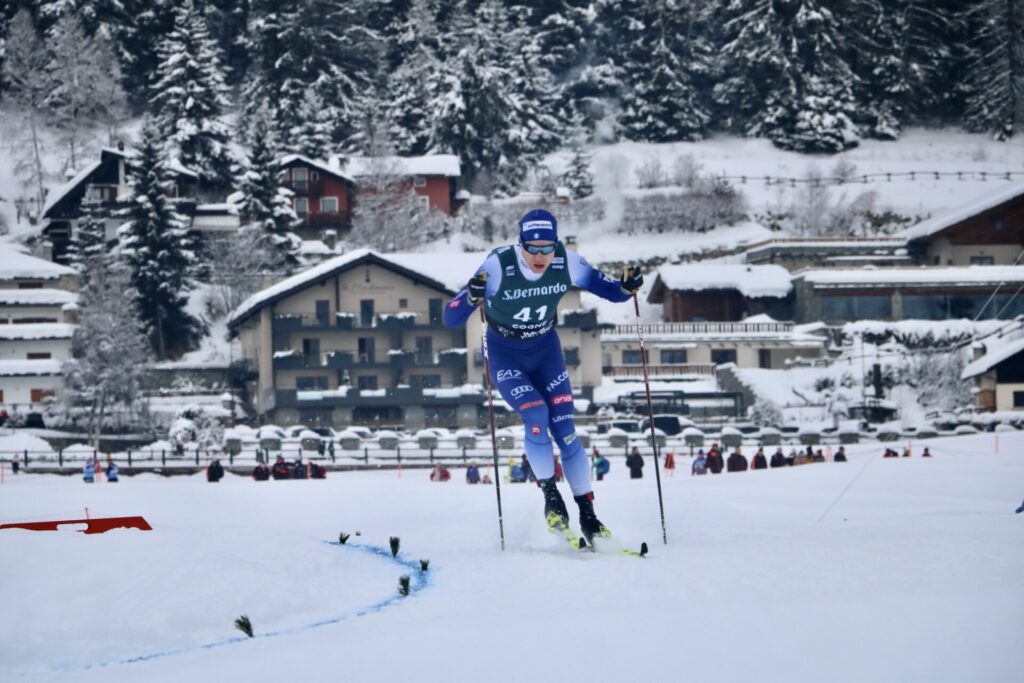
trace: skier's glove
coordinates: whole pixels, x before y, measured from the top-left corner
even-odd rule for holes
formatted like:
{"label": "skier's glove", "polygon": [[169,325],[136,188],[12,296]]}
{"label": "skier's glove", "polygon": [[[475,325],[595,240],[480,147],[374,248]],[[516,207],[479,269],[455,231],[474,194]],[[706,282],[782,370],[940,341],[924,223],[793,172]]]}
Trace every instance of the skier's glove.
{"label": "skier's glove", "polygon": [[486,285],[486,272],[482,271],[472,278],[468,283],[466,288],[468,292],[468,298],[470,303],[475,305],[481,301],[485,295]]}
{"label": "skier's glove", "polygon": [[636,266],[630,267],[623,267],[623,271],[620,280],[620,285],[625,292],[632,295],[642,287],[644,280],[640,268]]}

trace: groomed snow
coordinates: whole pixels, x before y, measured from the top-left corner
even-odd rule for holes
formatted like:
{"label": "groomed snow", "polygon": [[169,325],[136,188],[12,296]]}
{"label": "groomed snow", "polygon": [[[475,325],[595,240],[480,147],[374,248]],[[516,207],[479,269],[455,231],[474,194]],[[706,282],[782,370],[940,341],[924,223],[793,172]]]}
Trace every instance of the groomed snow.
{"label": "groomed snow", "polygon": [[[927,441],[934,457],[885,460],[878,444],[847,447],[850,462],[698,477],[689,477],[690,458],[677,456],[676,476],[662,475],[669,545],[663,546],[650,457],[642,480],[630,480],[621,457],[612,457],[609,477],[595,484],[597,511],[620,538],[652,547],[648,559],[580,554],[543,530],[540,494],[534,486],[502,485],[506,552],[499,551],[493,487],[464,485],[460,468],[448,483],[432,483],[426,470],[330,473],[325,481],[256,482],[230,474],[216,486],[196,477],[122,476],[120,484],[83,484],[79,477],[8,474],[0,493],[0,522],[84,517],[144,515],[154,531],[116,530],[105,534],[0,530],[3,557],[18,559],[0,563],[0,678],[6,681],[146,681],[150,683],[213,680],[498,681],[572,680],[627,681],[1016,681],[1019,677],[1019,624],[1024,611],[1022,517],[1012,513],[1022,497],[1024,433],[1001,434],[998,455],[990,433]],[[251,619],[257,638],[245,639],[232,625],[242,613]],[[398,577],[413,575],[414,595],[396,600]],[[400,536],[402,565],[389,558],[388,536]],[[419,558],[430,559],[429,571],[417,585]],[[341,530],[352,535],[344,548],[335,543]]]}

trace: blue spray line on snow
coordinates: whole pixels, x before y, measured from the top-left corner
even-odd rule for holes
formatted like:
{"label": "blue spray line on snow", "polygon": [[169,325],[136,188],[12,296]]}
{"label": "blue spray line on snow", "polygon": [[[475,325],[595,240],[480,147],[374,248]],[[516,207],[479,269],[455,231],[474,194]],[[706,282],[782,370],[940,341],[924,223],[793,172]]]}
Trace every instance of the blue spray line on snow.
{"label": "blue spray line on snow", "polygon": [[[173,649],[118,660],[85,665],[85,669],[104,667],[113,664],[130,664],[202,650],[209,650],[263,638],[272,638],[295,634],[379,612],[405,598],[396,591],[394,594],[370,605],[348,613],[300,626],[257,634],[252,637],[234,637],[212,642]],[[357,544],[345,544],[343,547],[353,549],[388,560],[409,571],[410,580],[409,596],[427,587],[431,582],[427,571],[421,571],[420,561],[403,559],[401,555],[393,557],[390,550],[376,546]],[[328,545],[342,547],[339,542],[324,541]]]}

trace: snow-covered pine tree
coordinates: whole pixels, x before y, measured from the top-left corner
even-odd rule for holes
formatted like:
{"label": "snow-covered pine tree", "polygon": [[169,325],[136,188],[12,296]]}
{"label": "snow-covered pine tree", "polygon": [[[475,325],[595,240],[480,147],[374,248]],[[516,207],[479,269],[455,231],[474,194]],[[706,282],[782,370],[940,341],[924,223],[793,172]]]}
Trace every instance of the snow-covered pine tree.
{"label": "snow-covered pine tree", "polygon": [[240,207],[240,217],[241,229],[254,231],[266,247],[285,268],[293,267],[297,262],[298,240],[291,230],[298,220],[285,189],[280,187],[276,148],[270,131],[266,113],[256,119],[252,127],[249,142],[249,155],[238,185],[243,198]]}
{"label": "snow-covered pine tree", "polygon": [[68,168],[78,169],[97,123],[116,123],[117,117],[121,115],[127,99],[119,83],[119,66],[113,58],[113,54],[102,36],[88,36],[75,13],[67,13],[51,27],[47,37],[51,58],[48,67],[55,86],[46,99],[55,124],[62,132],[62,140],[68,147]]}
{"label": "snow-covered pine tree", "polygon": [[964,20],[968,22],[975,37],[973,58],[968,65],[966,88],[968,92],[964,114],[964,126],[970,130],[989,132],[996,140],[1005,140],[1013,136],[1024,116],[1024,0],[976,0],[964,11]]}
{"label": "snow-covered pine tree", "polygon": [[135,298],[128,273],[108,256],[98,254],[90,260],[92,271],[88,287],[80,291],[79,322],[72,339],[72,359],[64,363],[62,371],[64,386],[61,396],[73,411],[82,410],[85,424],[91,443],[96,446],[101,431],[110,414],[118,410],[132,412],[133,404],[139,399],[141,382],[145,373],[150,352],[140,320]]}
{"label": "snow-covered pine tree", "polygon": [[621,67],[624,77],[620,122],[623,132],[629,139],[659,142],[702,139],[706,134],[711,117],[702,95],[696,86],[693,71],[707,71],[710,49],[691,29],[697,9],[685,0],[658,0],[653,2],[637,2],[636,14],[632,14],[621,30]]}
{"label": "snow-covered pine tree", "polygon": [[120,64],[123,76],[122,85],[136,107],[148,106],[152,79],[161,61],[158,50],[162,40],[171,31],[174,24],[174,13],[179,3],[175,0],[119,0],[108,7],[112,16],[108,25]]}
{"label": "snow-covered pine tree", "polygon": [[591,157],[586,147],[583,129],[578,129],[573,137],[570,149],[572,154],[568,167],[562,178],[562,183],[572,192],[573,198],[580,199],[590,196],[593,192],[594,179],[591,170]]}
{"label": "snow-covered pine tree", "polygon": [[301,96],[295,118],[296,122],[287,135],[288,147],[286,151],[301,154],[312,159],[328,159],[334,146],[333,141],[335,122],[332,118],[332,110],[327,107],[315,88],[309,88]]}
{"label": "snow-covered pine tree", "polygon": [[200,174],[204,185],[223,187],[230,181],[232,161],[228,147],[229,129],[220,118],[228,104],[223,70],[217,45],[209,33],[205,18],[190,0],[186,0],[175,12],[173,30],[160,42],[159,53],[161,60],[151,87],[151,101],[156,109],[159,128],[167,144],[167,154],[180,160],[184,165]]}
{"label": "snow-covered pine tree", "polygon": [[438,51],[440,41],[433,9],[429,0],[413,0],[407,19],[401,26],[396,35],[397,47],[395,51],[404,56],[399,66],[389,75],[387,83],[388,99],[384,102],[387,118],[391,123],[388,134],[398,152],[405,154],[422,155],[428,151],[430,136],[430,103],[436,94],[430,89],[435,83],[435,76],[441,69]]}
{"label": "snow-covered pine tree", "polygon": [[843,58],[844,52],[834,15],[821,0],[731,0],[724,25],[728,41],[721,50],[719,67],[724,79],[714,88],[714,96],[722,116],[736,128],[749,135],[766,137],[780,148],[806,152],[835,152],[857,145],[858,137],[851,116],[855,108],[852,91],[856,78]]}
{"label": "snow-covered pine tree", "polygon": [[6,104],[20,110],[22,126],[6,141],[8,148],[15,154],[15,172],[22,180],[25,187],[35,194],[36,212],[41,211],[46,195],[45,184],[47,173],[43,161],[43,144],[41,128],[47,115],[46,99],[54,86],[52,75],[47,69],[49,56],[27,10],[21,9],[10,21],[3,64],[3,80],[7,85]]}
{"label": "snow-covered pine tree", "polygon": [[159,130],[151,120],[145,123],[139,154],[133,165],[133,194],[126,211],[127,222],[119,229],[121,254],[129,272],[131,287],[137,297],[139,315],[145,326],[156,356],[161,359],[177,355],[194,347],[203,329],[202,323],[187,311],[187,293],[192,288],[187,275],[195,260],[192,241],[185,223],[167,198],[167,188]]}
{"label": "snow-covered pine tree", "polygon": [[71,238],[67,254],[68,264],[79,272],[79,292],[88,291],[94,274],[107,268],[108,251],[106,236],[106,223],[111,214],[110,208],[102,203],[96,193],[87,191],[80,205],[80,216]]}

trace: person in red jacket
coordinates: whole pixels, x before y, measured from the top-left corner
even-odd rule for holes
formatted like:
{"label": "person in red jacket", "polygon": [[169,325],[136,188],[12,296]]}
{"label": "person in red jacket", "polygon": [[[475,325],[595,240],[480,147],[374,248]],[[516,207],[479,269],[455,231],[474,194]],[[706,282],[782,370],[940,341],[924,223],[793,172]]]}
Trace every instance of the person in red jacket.
{"label": "person in red jacket", "polygon": [[751,467],[752,470],[767,469],[768,465],[767,460],[762,447],[759,448],[752,460]]}
{"label": "person in red jacket", "polygon": [[666,453],[665,458],[664,466],[666,473],[670,476],[674,476],[675,462],[674,451],[671,450]]}

